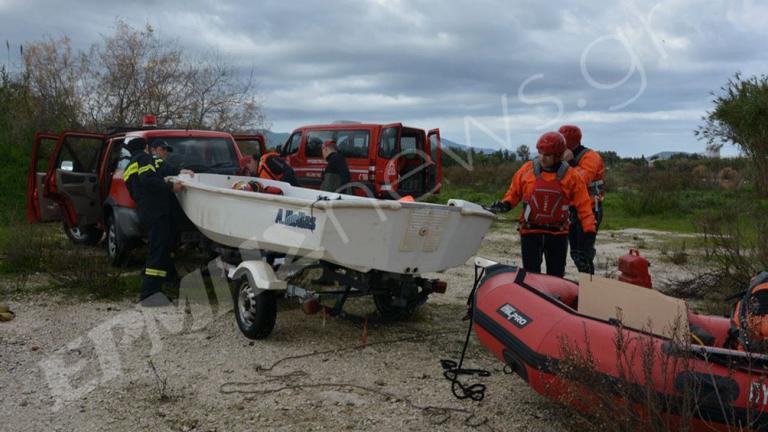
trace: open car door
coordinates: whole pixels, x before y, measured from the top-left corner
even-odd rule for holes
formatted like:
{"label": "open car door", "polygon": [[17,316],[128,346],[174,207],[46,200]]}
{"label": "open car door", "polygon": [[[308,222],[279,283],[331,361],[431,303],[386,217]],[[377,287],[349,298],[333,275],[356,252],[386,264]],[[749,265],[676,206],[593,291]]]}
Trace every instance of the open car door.
{"label": "open car door", "polygon": [[375,183],[379,188],[381,195],[388,196],[396,190],[399,179],[400,165],[399,146],[402,130],[402,123],[393,123],[391,124],[383,125],[380,133],[379,142],[375,159]]}
{"label": "open car door", "polygon": [[442,176],[442,155],[440,131],[436,128],[428,131],[428,141],[430,145],[431,158],[434,163],[434,178],[429,178],[428,191],[432,193],[439,193],[441,188]]}
{"label": "open car door", "polygon": [[37,132],[35,136],[32,150],[32,154],[28,172],[26,203],[26,215],[29,223],[49,222],[62,220],[61,211],[56,201],[45,197],[44,182],[49,166],[52,154],[60,135],[48,133],[41,133]]}
{"label": "open car door", "polygon": [[266,153],[266,142],[265,137],[261,134],[255,134],[253,135],[233,135],[234,138],[243,157],[244,156],[249,156],[258,155],[257,162],[260,157]]}
{"label": "open car door", "polygon": [[100,192],[97,169],[106,141],[106,136],[101,134],[80,132],[64,132],[59,137],[51,157],[47,173],[44,180],[44,196],[57,202],[62,211],[64,222],[70,228],[75,230],[72,234],[77,236],[82,234],[84,228],[91,228],[100,222],[102,214],[102,206],[100,202]]}

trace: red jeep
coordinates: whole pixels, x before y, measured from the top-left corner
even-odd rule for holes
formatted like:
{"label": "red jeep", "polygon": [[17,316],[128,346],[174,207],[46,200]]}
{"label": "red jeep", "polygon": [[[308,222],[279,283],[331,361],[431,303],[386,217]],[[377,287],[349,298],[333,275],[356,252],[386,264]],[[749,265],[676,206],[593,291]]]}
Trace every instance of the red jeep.
{"label": "red jeep", "polygon": [[349,166],[351,181],[357,185],[353,188],[357,194],[382,198],[398,198],[409,195],[416,198],[426,194],[439,192],[442,176],[441,149],[439,129],[434,129],[427,132],[421,129],[406,127],[399,123],[383,125],[342,122],[333,124],[305,126],[295,130],[281,148],[281,154],[295,170],[299,183],[306,187],[319,188],[323,169],[327,165],[321,154],[322,143],[327,140],[335,141],[340,153],[344,155]]}
{"label": "red jeep", "polygon": [[[138,129],[112,129],[106,134],[66,131],[60,134],[38,133],[35,139],[28,176],[27,199],[27,218],[30,223],[62,221],[65,233],[75,243],[96,245],[102,237],[103,232],[107,232],[106,246],[111,262],[117,265],[125,262],[130,250],[140,243],[144,235],[132,200],[122,179],[123,172],[131,157],[122,145],[126,136],[142,136],[150,143],[157,139],[165,140],[172,149],[165,162],[198,172],[233,174],[239,169],[243,156],[237,144],[264,153],[265,141],[262,135],[246,135],[234,136],[228,133],[198,130],[157,129],[147,127]],[[193,240],[199,236],[188,220],[182,228],[182,241]]]}

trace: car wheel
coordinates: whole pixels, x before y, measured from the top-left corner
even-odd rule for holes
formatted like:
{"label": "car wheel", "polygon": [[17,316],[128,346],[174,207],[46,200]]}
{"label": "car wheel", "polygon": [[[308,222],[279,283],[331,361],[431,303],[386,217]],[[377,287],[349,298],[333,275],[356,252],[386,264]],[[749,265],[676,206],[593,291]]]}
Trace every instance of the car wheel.
{"label": "car wheel", "polygon": [[103,232],[94,226],[70,227],[65,223],[63,225],[63,231],[72,243],[87,245],[95,245],[102,239]]}
{"label": "car wheel", "polygon": [[107,254],[111,264],[114,266],[123,266],[128,262],[129,252],[128,241],[122,235],[116,222],[115,221],[114,216],[109,216],[106,221],[107,234],[106,239],[106,244]]}
{"label": "car wheel", "polygon": [[242,277],[235,285],[233,291],[233,300],[235,313],[237,324],[241,332],[249,339],[264,339],[270,335],[276,323],[277,307],[276,297],[274,292],[267,290],[262,290],[252,287],[248,277]]}

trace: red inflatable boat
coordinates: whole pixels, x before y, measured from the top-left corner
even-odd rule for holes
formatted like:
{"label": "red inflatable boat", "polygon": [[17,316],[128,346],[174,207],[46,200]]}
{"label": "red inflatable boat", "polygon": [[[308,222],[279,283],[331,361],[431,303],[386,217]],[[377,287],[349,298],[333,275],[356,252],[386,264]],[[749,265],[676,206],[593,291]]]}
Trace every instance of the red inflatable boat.
{"label": "red inflatable boat", "polygon": [[[574,282],[544,275],[527,273],[521,269],[478,259],[476,263],[484,272],[473,298],[474,329],[481,343],[540,394],[590,412],[590,397],[573,398],[574,382],[560,372],[565,359],[564,341],[590,354],[594,372],[603,383],[621,383],[624,389],[634,386],[636,391],[616,392],[612,397],[615,403],[628,406],[641,417],[645,414],[643,400],[647,400],[649,392],[659,400],[669,401],[662,416],[665,423],[675,425],[684,420],[695,430],[768,430],[768,357],[727,348],[730,324],[728,318],[701,315],[689,312],[687,318],[695,344],[679,344],[668,338],[621,325],[615,320],[606,320],[578,312],[579,286]],[[653,351],[652,373],[642,373],[646,364],[640,356],[618,355],[617,340],[619,333],[627,352],[638,353],[641,346]],[[599,390],[587,388],[582,383],[575,386],[585,395]]]}

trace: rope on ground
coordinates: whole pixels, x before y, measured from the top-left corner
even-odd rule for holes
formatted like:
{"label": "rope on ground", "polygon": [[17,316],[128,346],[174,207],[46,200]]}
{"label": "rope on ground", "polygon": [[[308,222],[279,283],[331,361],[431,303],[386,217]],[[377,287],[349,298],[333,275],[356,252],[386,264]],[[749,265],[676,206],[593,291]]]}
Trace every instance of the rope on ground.
{"label": "rope on ground", "polygon": [[[473,411],[461,408],[417,404],[410,399],[380,389],[352,383],[340,383],[328,382],[291,384],[295,379],[310,376],[305,371],[292,371],[285,374],[267,374],[279,365],[286,362],[315,356],[360,350],[369,346],[382,345],[421,340],[452,333],[452,330],[428,334],[418,334],[395,339],[386,340],[347,347],[314,352],[281,358],[267,367],[257,364],[255,368],[256,372],[262,375],[266,379],[259,381],[235,381],[222,383],[218,391],[223,394],[238,394],[249,395],[245,400],[253,400],[259,395],[275,394],[286,391],[319,388],[354,389],[378,395],[393,401],[403,403],[409,408],[421,411],[433,426],[438,426],[446,423],[450,418],[452,413],[467,414],[462,423],[468,427],[477,428],[484,426],[492,432],[496,430],[489,424],[487,417],[478,418]],[[277,381],[290,382],[282,386],[273,388],[260,388],[265,384]]]}
{"label": "rope on ground", "polygon": [[485,395],[486,385],[479,383],[468,385],[463,383],[458,379],[460,375],[471,376],[487,377],[491,375],[488,371],[481,369],[477,369],[463,368],[464,361],[472,329],[474,315],[473,311],[474,303],[474,296],[480,282],[484,276],[485,270],[479,271],[476,265],[475,270],[474,284],[467,301],[468,310],[466,319],[469,321],[466,336],[458,362],[448,359],[440,359],[441,366],[444,370],[443,376],[451,382],[451,390],[453,394],[457,399],[462,400],[468,398],[478,402],[482,401]]}

